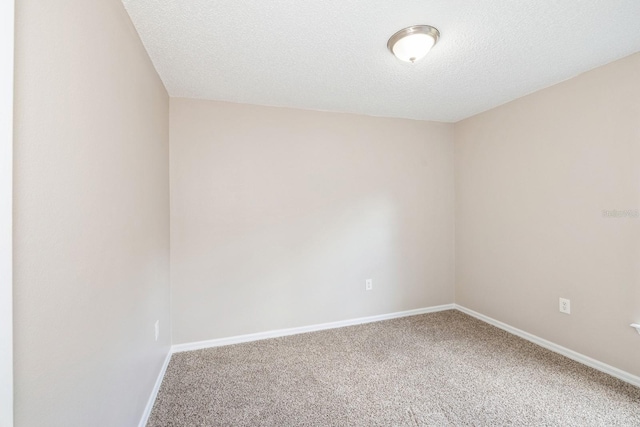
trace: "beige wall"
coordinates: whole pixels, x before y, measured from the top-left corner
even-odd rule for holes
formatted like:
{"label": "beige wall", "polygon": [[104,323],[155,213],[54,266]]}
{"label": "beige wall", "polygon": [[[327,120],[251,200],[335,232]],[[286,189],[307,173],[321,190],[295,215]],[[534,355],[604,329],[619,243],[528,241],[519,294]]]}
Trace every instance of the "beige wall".
{"label": "beige wall", "polygon": [[[171,268],[173,340],[175,344],[333,321],[437,305],[453,302],[453,125],[183,99],[171,99]],[[373,279],[373,291],[364,291],[367,278]]]}
{"label": "beige wall", "polygon": [[[640,375],[640,338],[628,325],[633,321],[640,321],[640,218],[604,218],[603,210],[640,209],[640,54],[636,54],[456,124],[456,302],[467,307],[636,375]],[[565,315],[558,312],[558,297],[571,298],[572,315]]]}
{"label": "beige wall", "polygon": [[[15,383],[16,427],[137,426],[170,344],[168,263],[169,247],[168,140],[169,98],[119,0],[82,1],[62,0],[49,1],[25,0],[16,3],[15,200],[14,271]],[[159,342],[154,341],[154,321],[159,318],[162,328]]]}

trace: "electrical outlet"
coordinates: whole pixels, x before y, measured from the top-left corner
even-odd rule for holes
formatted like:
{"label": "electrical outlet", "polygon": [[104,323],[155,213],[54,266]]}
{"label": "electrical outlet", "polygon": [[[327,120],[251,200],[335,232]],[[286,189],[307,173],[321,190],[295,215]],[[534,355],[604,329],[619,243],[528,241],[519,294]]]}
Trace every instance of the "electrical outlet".
{"label": "electrical outlet", "polygon": [[367,279],[365,283],[365,289],[368,291],[372,290],[372,279]]}
{"label": "electrical outlet", "polygon": [[571,312],[570,300],[568,299],[563,298],[559,298],[559,311],[566,314],[570,314]]}
{"label": "electrical outlet", "polygon": [[158,341],[159,335],[159,321],[158,319],[155,323],[155,340]]}

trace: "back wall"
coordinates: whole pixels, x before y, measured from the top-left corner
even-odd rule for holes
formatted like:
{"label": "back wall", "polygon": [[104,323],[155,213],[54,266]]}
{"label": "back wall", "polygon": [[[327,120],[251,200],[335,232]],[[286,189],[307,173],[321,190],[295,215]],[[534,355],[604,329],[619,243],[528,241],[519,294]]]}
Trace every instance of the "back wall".
{"label": "back wall", "polygon": [[[334,321],[451,303],[454,299],[454,162],[453,125],[448,124],[183,99],[171,99],[170,116],[172,343],[177,344]],[[365,291],[365,279],[373,279],[373,290]]]}

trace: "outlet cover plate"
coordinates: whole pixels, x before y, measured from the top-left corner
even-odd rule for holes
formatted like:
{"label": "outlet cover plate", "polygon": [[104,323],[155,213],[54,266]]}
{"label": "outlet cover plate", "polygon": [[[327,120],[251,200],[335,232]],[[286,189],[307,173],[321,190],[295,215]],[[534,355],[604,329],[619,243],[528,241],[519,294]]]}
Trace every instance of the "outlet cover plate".
{"label": "outlet cover plate", "polygon": [[571,307],[570,300],[568,299],[563,298],[559,298],[559,310],[561,313],[570,314],[571,312]]}

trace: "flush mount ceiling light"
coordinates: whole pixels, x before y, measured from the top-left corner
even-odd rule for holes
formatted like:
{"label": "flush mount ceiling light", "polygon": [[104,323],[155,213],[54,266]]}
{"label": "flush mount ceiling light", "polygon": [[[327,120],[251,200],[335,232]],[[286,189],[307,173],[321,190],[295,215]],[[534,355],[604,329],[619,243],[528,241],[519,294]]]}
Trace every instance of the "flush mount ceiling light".
{"label": "flush mount ceiling light", "polygon": [[427,25],[416,25],[401,30],[394,34],[389,40],[387,44],[388,49],[399,59],[404,61],[413,63],[418,60],[424,57],[436,43],[440,35],[439,31],[434,27]]}

